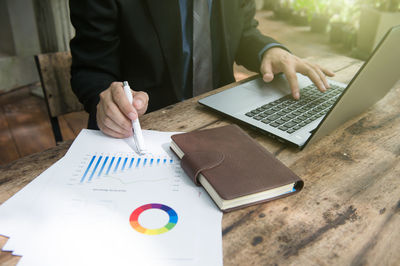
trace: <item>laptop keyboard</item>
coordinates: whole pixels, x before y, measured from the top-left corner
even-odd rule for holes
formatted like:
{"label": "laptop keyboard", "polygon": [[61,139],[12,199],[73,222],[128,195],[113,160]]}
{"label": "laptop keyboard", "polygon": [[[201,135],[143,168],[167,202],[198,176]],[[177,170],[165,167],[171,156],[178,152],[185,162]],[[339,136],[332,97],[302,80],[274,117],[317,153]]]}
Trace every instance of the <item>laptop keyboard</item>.
{"label": "laptop keyboard", "polygon": [[319,91],[315,85],[311,85],[302,89],[301,92],[301,98],[295,101],[290,94],[279,99],[259,107],[246,113],[246,116],[252,117],[254,119],[291,134],[314,121],[323,116],[327,113],[345,88],[334,85],[331,84],[331,88],[324,93]]}

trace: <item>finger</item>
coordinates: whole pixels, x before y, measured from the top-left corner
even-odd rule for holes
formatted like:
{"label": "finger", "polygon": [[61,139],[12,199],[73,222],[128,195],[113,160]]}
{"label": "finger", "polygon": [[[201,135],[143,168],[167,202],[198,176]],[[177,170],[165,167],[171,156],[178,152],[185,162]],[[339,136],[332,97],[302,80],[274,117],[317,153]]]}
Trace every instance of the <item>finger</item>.
{"label": "finger", "polygon": [[133,106],[133,105],[129,103],[127,96],[126,96],[123,88],[123,84],[119,82],[113,82],[111,88],[112,98],[114,102],[118,107],[121,112],[127,117],[132,120],[134,120],[138,117],[137,112]]}
{"label": "finger", "polygon": [[138,115],[142,115],[146,112],[148,105],[149,97],[147,93],[142,91],[138,91],[138,92],[133,91],[133,104],[138,113]]}
{"label": "finger", "polygon": [[322,70],[323,73],[328,76],[331,77],[335,76],[335,73],[330,70],[318,65],[315,65],[321,70]]}
{"label": "finger", "polygon": [[[99,102],[101,103],[101,108],[103,109],[104,113],[104,117],[108,117],[110,119],[121,128],[127,132],[131,130],[132,127],[131,120],[126,117],[112,100],[108,99],[108,100]],[[110,122],[109,126],[112,123]]]}
{"label": "finger", "polygon": [[100,117],[101,116],[98,111],[97,116],[97,123],[99,128],[103,133],[112,137],[119,138],[126,138],[126,136],[125,135],[115,131],[109,128],[105,125]]}
{"label": "finger", "polygon": [[121,138],[126,138],[129,137],[125,135],[118,132],[114,131],[111,129],[105,126],[101,127],[100,128],[100,124],[99,126],[100,130],[107,135],[111,136],[111,137],[123,139]]}
{"label": "finger", "polygon": [[126,137],[132,135],[132,130],[131,128],[129,129],[128,130],[122,127],[112,120],[109,116],[105,115],[104,115],[102,119],[102,123],[108,128],[125,136]]}
{"label": "finger", "polygon": [[100,121],[104,126],[114,131],[127,137],[131,135],[132,133],[132,129],[131,127],[127,128],[122,127],[114,121],[113,121],[111,117],[110,117],[105,113],[104,109],[100,103],[98,110],[97,108],[97,112],[98,122]]}
{"label": "finger", "polygon": [[274,78],[273,70],[271,61],[267,59],[266,59],[264,60],[263,60],[261,65],[260,67],[260,71],[262,75],[264,81],[267,82],[271,82]]}
{"label": "finger", "polygon": [[293,66],[291,65],[285,65],[284,67],[284,71],[283,71],[289,83],[292,93],[294,99],[298,100],[300,97],[300,92],[296,72]]}
{"label": "finger", "polygon": [[310,79],[317,87],[321,92],[325,92],[326,90],[326,88],[320,77],[315,70],[310,67],[306,64],[301,64],[299,68],[299,72],[304,75],[308,76]]}
{"label": "finger", "polygon": [[330,86],[327,80],[325,75],[322,71],[318,66],[312,65],[313,68],[319,76],[323,83],[326,89],[329,89],[330,87]]}

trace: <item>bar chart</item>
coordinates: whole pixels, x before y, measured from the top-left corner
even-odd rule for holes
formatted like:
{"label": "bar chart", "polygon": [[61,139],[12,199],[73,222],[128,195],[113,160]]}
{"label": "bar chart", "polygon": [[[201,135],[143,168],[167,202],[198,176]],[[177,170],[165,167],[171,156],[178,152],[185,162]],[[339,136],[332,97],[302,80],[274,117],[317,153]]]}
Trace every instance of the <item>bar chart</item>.
{"label": "bar chart", "polygon": [[80,179],[80,183],[90,182],[97,178],[105,177],[110,176],[114,176],[120,174],[145,168],[160,167],[164,167],[170,165],[174,163],[174,159],[168,157],[146,156],[139,156],[131,154],[105,155],[106,154],[95,154],[86,156],[86,160],[83,162],[84,166],[84,170],[82,175]]}

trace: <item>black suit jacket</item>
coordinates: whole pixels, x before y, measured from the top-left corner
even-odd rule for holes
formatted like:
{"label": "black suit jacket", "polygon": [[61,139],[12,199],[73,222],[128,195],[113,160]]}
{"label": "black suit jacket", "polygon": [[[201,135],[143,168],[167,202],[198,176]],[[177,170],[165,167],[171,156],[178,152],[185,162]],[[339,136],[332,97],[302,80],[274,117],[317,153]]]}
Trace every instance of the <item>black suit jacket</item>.
{"label": "black suit jacket", "polygon": [[[174,103],[182,98],[182,70],[183,66],[181,24],[178,0],[70,0],[71,21],[76,30],[76,35],[70,42],[72,57],[71,80],[72,89],[90,114],[89,128],[96,128],[96,106],[99,101],[99,94],[110,86],[113,81],[120,81],[127,80],[131,85],[132,89],[146,91],[150,98],[148,111],[152,111]],[[248,0],[213,0],[211,24],[211,31],[213,62],[213,84],[215,88],[234,82],[233,69],[233,62],[240,64],[253,71],[259,72],[259,64],[258,53],[266,45],[276,41],[271,38],[264,36],[256,29],[258,22],[254,19],[255,11],[254,1]]]}

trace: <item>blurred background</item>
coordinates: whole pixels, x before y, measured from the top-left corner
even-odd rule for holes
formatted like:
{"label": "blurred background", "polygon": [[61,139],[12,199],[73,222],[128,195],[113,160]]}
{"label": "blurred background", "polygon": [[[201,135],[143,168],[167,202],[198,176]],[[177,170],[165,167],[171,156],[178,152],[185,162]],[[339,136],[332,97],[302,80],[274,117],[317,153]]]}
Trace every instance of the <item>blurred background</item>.
{"label": "blurred background", "polygon": [[[0,0],[0,166],[22,157],[52,147],[56,145],[45,99],[42,89],[34,55],[64,51],[69,51],[69,41],[75,34],[69,20],[68,0]],[[273,37],[285,45],[295,54],[301,57],[341,55],[366,60],[371,52],[389,28],[400,23],[400,0],[255,0],[257,9],[256,18],[259,22],[259,28],[262,33]],[[76,112],[58,116],[63,140],[73,139],[86,124],[87,115],[83,112]],[[235,66],[235,78],[239,80],[254,74],[239,66]]]}

